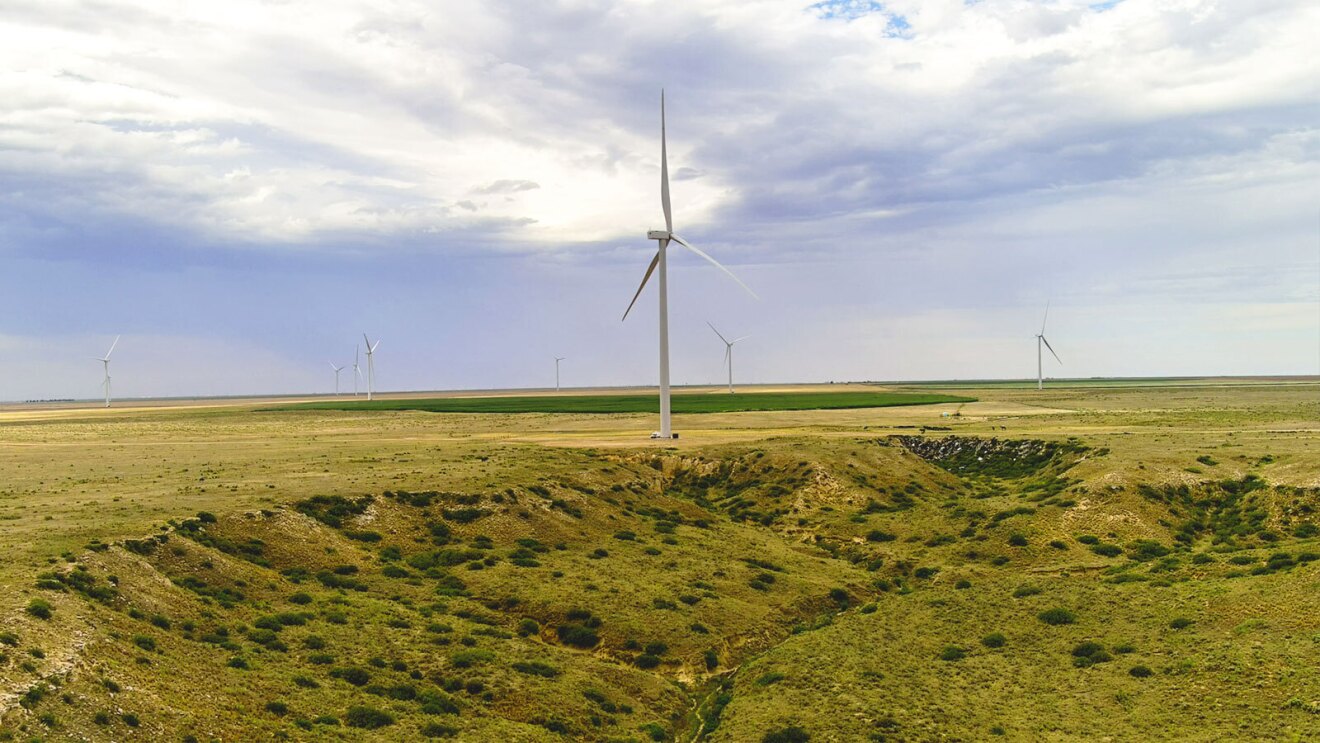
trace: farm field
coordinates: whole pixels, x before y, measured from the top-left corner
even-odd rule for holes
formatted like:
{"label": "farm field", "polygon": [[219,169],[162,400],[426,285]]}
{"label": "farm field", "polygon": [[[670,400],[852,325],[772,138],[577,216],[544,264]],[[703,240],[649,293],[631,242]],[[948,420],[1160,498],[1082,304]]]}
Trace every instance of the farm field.
{"label": "farm field", "polygon": [[[942,388],[953,400],[899,406],[693,412],[675,406],[678,441],[648,442],[655,418],[638,408],[617,412],[431,413],[432,400],[384,400],[333,409],[249,401],[207,408],[0,411],[0,740],[391,740],[642,741],[1069,740],[1308,740],[1320,736],[1320,627],[1320,384],[1216,381],[1212,384]],[[826,394],[918,396],[926,389],[849,387]],[[503,398],[506,411],[529,408],[526,395]],[[801,401],[809,391],[777,390],[777,398]]]}
{"label": "farm field", "polygon": [[[659,413],[659,403],[655,394],[622,395],[544,394],[530,396],[464,397],[364,400],[344,400],[309,403],[279,409],[284,411],[302,409],[331,410],[408,410],[443,413]],[[941,394],[855,391],[837,392],[797,391],[793,392],[766,392],[675,394],[671,399],[672,412],[692,414],[729,412],[869,408],[975,402],[974,398]]]}

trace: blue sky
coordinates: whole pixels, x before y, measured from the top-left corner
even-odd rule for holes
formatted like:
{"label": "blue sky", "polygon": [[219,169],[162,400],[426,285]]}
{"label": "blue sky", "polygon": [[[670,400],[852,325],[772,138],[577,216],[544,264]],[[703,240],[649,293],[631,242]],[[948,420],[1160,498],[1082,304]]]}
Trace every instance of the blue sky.
{"label": "blue sky", "polygon": [[690,254],[671,261],[673,378],[682,384],[719,381],[723,347],[703,322],[752,338],[738,347],[737,377],[747,382],[1014,377],[1034,375],[1034,336],[1047,299],[1058,375],[1316,374],[1320,369],[1320,75],[1307,31],[1320,26],[1320,8],[1305,2],[890,2],[544,2],[233,2],[212,8],[147,1],[0,3],[0,400],[97,396],[100,355],[122,333],[112,364],[118,396],[326,392],[334,382],[327,362],[349,363],[363,331],[382,339],[377,365],[381,389],[524,387],[553,384],[553,356],[563,356],[566,386],[655,383],[655,293],[650,289],[626,324],[618,321],[654,249],[644,233],[662,223],[658,200],[658,91],[667,88],[676,231],[723,260],[763,298],[758,302]]}

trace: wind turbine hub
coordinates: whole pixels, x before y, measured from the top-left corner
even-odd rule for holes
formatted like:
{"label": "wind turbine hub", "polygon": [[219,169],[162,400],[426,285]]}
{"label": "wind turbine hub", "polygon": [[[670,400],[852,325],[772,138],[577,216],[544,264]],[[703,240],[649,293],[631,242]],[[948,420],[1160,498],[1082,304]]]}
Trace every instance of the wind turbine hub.
{"label": "wind turbine hub", "polygon": [[661,240],[668,240],[672,239],[672,233],[665,230],[650,230],[647,235],[648,239]]}

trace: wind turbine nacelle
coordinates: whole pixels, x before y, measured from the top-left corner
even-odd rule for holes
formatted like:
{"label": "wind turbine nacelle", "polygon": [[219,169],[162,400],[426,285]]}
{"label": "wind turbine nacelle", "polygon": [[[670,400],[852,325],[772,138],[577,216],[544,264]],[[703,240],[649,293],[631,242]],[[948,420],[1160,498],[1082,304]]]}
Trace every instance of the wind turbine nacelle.
{"label": "wind turbine nacelle", "polygon": [[672,236],[670,232],[662,230],[650,230],[647,235],[648,239],[661,240],[669,240]]}

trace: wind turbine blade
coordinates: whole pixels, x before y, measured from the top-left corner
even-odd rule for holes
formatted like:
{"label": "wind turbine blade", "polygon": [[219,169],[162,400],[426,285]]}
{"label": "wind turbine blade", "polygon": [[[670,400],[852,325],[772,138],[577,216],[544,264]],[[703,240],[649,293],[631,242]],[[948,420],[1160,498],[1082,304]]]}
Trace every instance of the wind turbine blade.
{"label": "wind turbine blade", "polygon": [[730,346],[751,337],[751,335],[746,335],[729,342]]}
{"label": "wind turbine blade", "polygon": [[660,253],[657,251],[644,276],[638,289],[620,321],[625,320],[650,278],[658,264],[660,256]]}
{"label": "wind turbine blade", "polygon": [[683,239],[675,235],[670,235],[673,241],[677,242],[708,261],[725,273],[752,296],[757,299],[760,299],[758,295],[748,287],[728,269],[706,253],[690,244]]}
{"label": "wind turbine blade", "polygon": [[105,359],[108,360],[116,346],[121,336],[117,335],[115,340],[107,353]]}
{"label": "wind turbine blade", "polygon": [[1050,300],[1047,300],[1047,304],[1042,322],[1041,334],[1043,335],[1048,317],[1048,315],[1050,304]]}
{"label": "wind turbine blade", "polygon": [[371,347],[371,352],[374,353],[374,352],[378,347],[381,341],[379,338],[376,343],[372,346]]}
{"label": "wind turbine blade", "polygon": [[724,360],[723,363],[726,364],[728,363],[731,353],[731,344],[726,344],[726,352],[724,356]]}
{"label": "wind turbine blade", "polygon": [[662,149],[661,198],[666,227],[667,231],[672,233],[673,228],[667,162],[667,154],[664,99],[664,92],[662,88],[661,101],[662,127]]}
{"label": "wind turbine blade", "polygon": [[727,344],[730,342],[717,330],[714,325],[707,320],[707,325],[711,328],[720,339]]}
{"label": "wind turbine blade", "polygon": [[1045,346],[1049,349],[1056,359],[1060,364],[1062,363],[1057,354],[1054,350],[1050,345],[1047,339],[1042,335],[1041,339]]}
{"label": "wind turbine blade", "polygon": [[368,349],[368,354],[372,353],[371,352],[371,344],[365,332],[363,335],[365,343]]}

